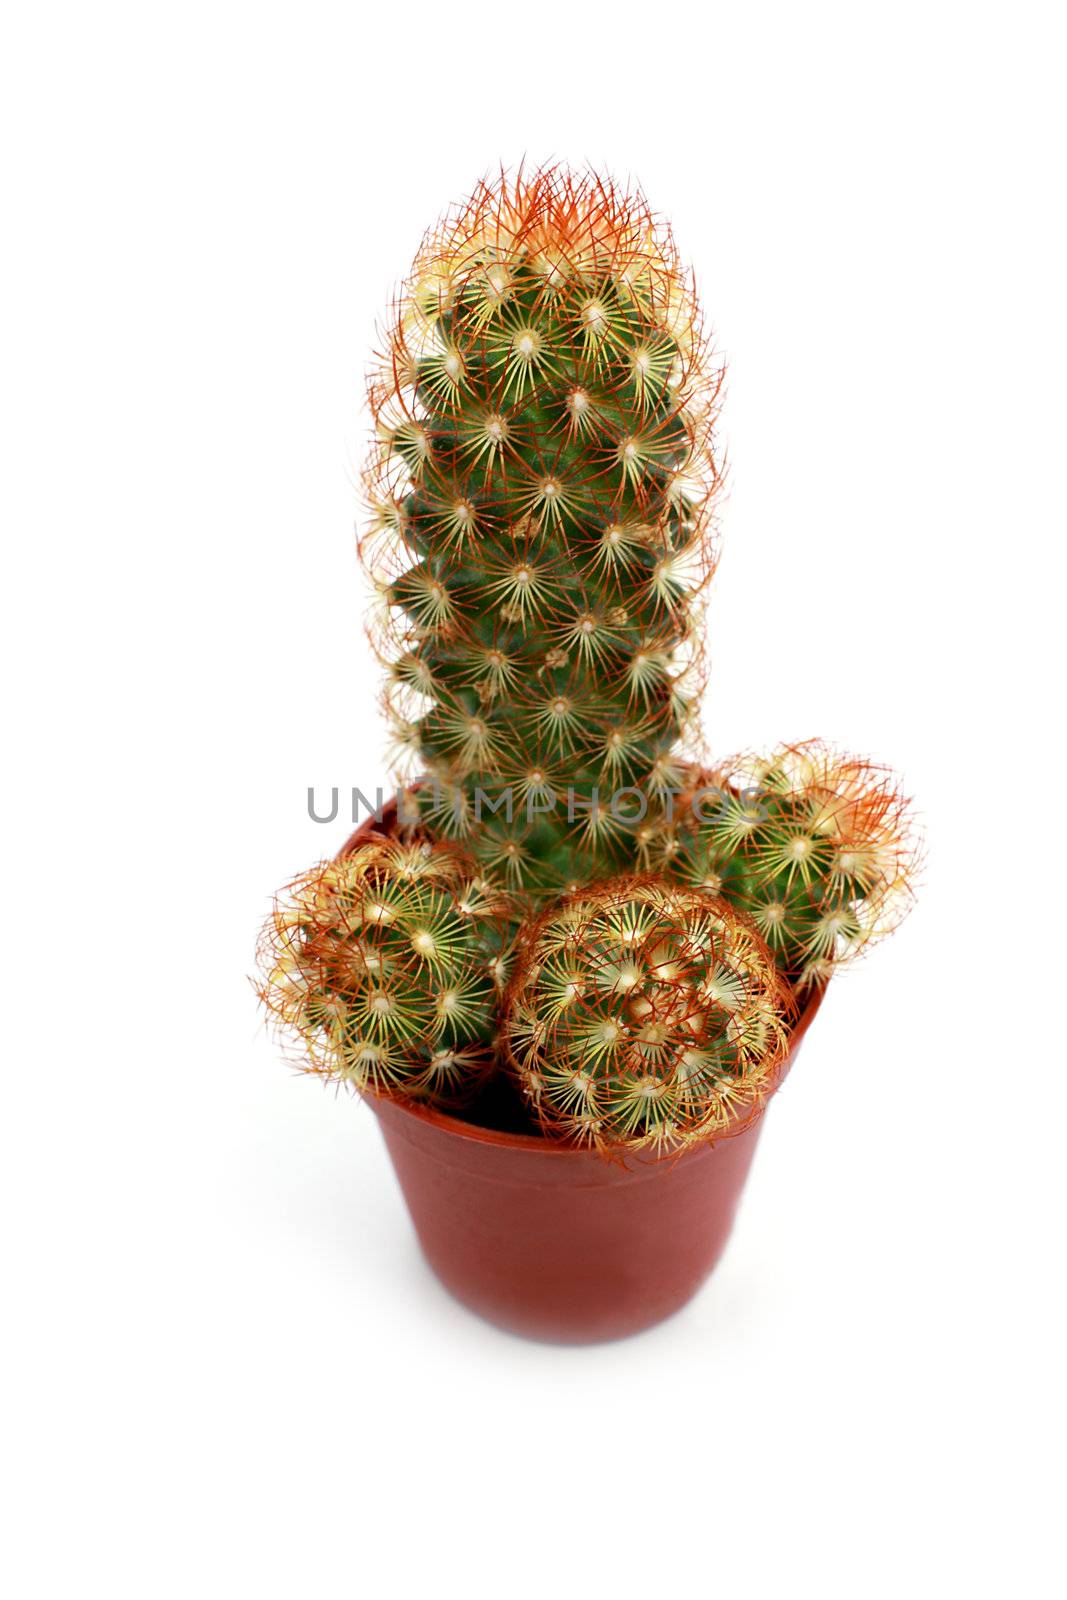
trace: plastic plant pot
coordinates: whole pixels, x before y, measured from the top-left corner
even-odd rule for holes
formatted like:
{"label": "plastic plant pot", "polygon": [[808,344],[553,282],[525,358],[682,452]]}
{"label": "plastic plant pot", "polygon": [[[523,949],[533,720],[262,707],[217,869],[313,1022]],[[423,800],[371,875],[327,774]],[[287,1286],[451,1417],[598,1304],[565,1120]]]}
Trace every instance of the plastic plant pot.
{"label": "plastic plant pot", "polygon": [[[444,1285],[465,1305],[498,1326],[533,1338],[573,1343],[618,1339],[658,1323],[685,1305],[707,1279],[725,1249],[762,1126],[762,1114],[737,1133],[673,1159],[633,1159],[624,1167],[532,1134],[509,1133],[478,1127],[429,1108],[370,1098],[425,1257]],[[822,999],[819,992],[803,1010],[783,1073],[788,1070]]]}
{"label": "plastic plant pot", "polygon": [[[445,1287],[462,1303],[495,1325],[531,1338],[568,1343],[607,1341],[636,1333],[679,1311],[706,1281],[726,1247],[766,1112],[711,1143],[673,1158],[631,1157],[624,1166],[531,1133],[499,1131],[427,1107],[369,1096],[425,1257]],[[823,997],[817,990],[803,1008],[778,1084],[790,1069]],[[380,824],[363,824],[346,844],[346,851],[375,832],[390,833],[396,810],[390,806]]]}

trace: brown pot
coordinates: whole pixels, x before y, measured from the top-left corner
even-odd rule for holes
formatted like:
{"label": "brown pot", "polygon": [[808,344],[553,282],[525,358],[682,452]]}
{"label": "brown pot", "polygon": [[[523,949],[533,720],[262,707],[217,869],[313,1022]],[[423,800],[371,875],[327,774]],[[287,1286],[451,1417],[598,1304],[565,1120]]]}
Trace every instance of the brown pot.
{"label": "brown pot", "polygon": [[[725,1248],[762,1125],[762,1115],[736,1132],[673,1159],[633,1158],[625,1167],[529,1133],[503,1132],[469,1123],[431,1108],[369,1096],[425,1256],[445,1286],[463,1303],[496,1325],[537,1339],[581,1343],[621,1338],[655,1324],[682,1307],[704,1283]],[[823,996],[818,991],[803,1009],[778,1081],[788,1072]],[[364,824],[347,844],[346,850],[372,831]]]}

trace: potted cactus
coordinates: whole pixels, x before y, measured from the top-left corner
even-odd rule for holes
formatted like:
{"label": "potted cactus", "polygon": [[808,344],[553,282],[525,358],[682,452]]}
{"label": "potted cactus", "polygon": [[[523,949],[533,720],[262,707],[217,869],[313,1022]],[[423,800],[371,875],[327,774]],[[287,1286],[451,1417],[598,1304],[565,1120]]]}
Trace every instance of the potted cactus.
{"label": "potted cactus", "polygon": [[912,824],[890,773],[813,741],[707,765],[696,720],[703,686],[701,600],[715,566],[715,508],[721,481],[714,431],[722,375],[706,340],[694,291],[669,234],[640,194],[554,167],[486,183],[427,236],[398,302],[369,391],[375,426],[361,554],[378,598],[370,635],[386,672],[385,704],[397,755],[399,793],[389,809],[279,896],[261,941],[258,992],[303,1069],[352,1086],[375,1110],[425,1252],[447,1286],[491,1320],[535,1336],[586,1341],[633,1332],[677,1310],[704,1280],[724,1247],[769,1096],[782,1080],[837,968],[896,925],[909,904],[917,850]]}

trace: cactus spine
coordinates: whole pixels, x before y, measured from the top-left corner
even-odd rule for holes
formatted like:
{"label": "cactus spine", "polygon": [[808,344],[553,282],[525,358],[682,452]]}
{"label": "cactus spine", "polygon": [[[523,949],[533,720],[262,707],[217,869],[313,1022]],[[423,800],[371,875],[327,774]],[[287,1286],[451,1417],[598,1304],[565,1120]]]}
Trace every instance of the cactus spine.
{"label": "cactus spine", "polygon": [[511,1066],[546,1133],[590,1144],[608,1156],[641,1149],[676,1150],[755,1116],[772,1086],[787,1046],[793,999],[762,939],[740,914],[709,894],[651,878],[623,878],[596,885],[543,912],[521,941],[502,1026]]}
{"label": "cactus spine", "polygon": [[652,857],[678,783],[677,748],[701,688],[697,598],[712,569],[712,504],[719,481],[711,434],[721,373],[711,361],[690,281],[680,267],[670,234],[636,193],[621,193],[596,177],[544,170],[484,186],[426,238],[402,295],[370,395],[378,440],[367,477],[373,524],[361,547],[382,602],[374,639],[388,669],[387,705],[397,747],[424,780],[418,809],[433,834],[467,839],[483,870],[509,887],[545,896]]}
{"label": "cactus spine", "polygon": [[377,838],[302,875],[278,898],[260,941],[258,993],[286,1039],[296,1044],[300,1068],[376,1093],[460,1104],[493,1067],[496,1012],[505,971],[504,934],[506,905],[473,873],[469,862],[451,846],[406,845]]}

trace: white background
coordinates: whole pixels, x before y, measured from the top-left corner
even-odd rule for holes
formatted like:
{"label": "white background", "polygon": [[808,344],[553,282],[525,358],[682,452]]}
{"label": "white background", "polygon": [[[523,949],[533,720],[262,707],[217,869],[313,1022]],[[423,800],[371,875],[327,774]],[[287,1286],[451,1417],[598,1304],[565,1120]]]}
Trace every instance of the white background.
{"label": "white background", "polygon": [[[5,828],[4,1421],[12,1597],[643,1594],[1043,1597],[1063,1592],[1053,1522],[1062,1509],[1063,759],[1064,326],[1062,56],[1051,5],[588,6],[239,4],[26,5],[4,25],[2,84]],[[707,1290],[675,1321],[631,1342],[583,1351],[540,1347],[494,1333],[449,1300],[420,1261],[370,1113],[287,1073],[259,1026],[246,980],[256,929],[276,885],[344,837],[307,819],[306,788],[386,780],[352,537],[366,421],[361,385],[378,315],[429,221],[497,161],[591,160],[642,183],[693,263],[730,375],[724,420],[733,484],[712,608],[708,729],[715,750],[817,733],[895,764],[926,815],[931,859],[919,909],[894,942],[835,983],[796,1072],[772,1110],[733,1244]]]}

